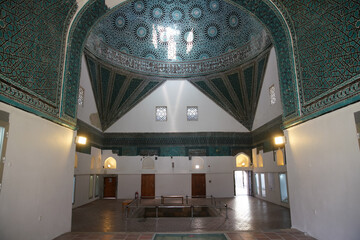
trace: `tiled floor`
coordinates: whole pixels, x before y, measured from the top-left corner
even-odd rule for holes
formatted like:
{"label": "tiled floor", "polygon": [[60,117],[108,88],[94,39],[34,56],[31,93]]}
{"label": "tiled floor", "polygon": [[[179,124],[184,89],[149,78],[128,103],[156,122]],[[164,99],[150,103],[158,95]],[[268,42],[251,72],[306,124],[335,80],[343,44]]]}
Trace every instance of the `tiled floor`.
{"label": "tiled floor", "polygon": [[[274,239],[283,240],[315,240],[314,238],[307,236],[303,233],[299,231],[292,229],[287,229],[285,230],[270,231],[266,232],[259,231],[229,232],[225,233],[225,234],[229,240],[276,240]],[[119,239],[128,240],[142,240],[153,239],[155,233],[72,233],[74,232],[62,235],[54,240],[85,240],[89,239],[96,240],[121,240]]]}
{"label": "tiled floor", "polygon": [[[73,210],[72,231],[55,239],[57,240],[110,239],[152,239],[154,234],[158,232],[180,233],[180,232],[203,233],[219,232],[226,233],[227,237],[232,240],[269,239],[286,239],[290,240],[305,239],[315,239],[305,235],[304,233],[291,229],[290,216],[289,209],[251,197],[243,196],[239,197],[226,199],[221,199],[221,205],[218,201],[217,206],[222,206],[226,203],[228,206],[228,218],[226,218],[225,210],[222,210],[219,216],[215,217],[201,217],[187,218],[183,217],[177,218],[141,218],[133,216],[126,218],[122,206],[122,200],[99,200]],[[160,204],[160,200],[142,200],[140,205],[149,205]],[[204,204],[203,199],[194,199],[189,201],[189,205],[200,205]],[[173,205],[178,205],[176,202],[168,204]],[[206,199],[207,203],[210,203],[210,199]]]}

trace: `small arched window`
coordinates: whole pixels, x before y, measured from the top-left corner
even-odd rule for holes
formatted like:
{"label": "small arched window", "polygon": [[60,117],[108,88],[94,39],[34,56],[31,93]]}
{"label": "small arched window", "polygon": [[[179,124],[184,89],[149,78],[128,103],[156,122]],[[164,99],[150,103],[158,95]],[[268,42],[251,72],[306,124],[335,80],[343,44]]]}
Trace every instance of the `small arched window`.
{"label": "small arched window", "polygon": [[106,159],[104,163],[104,168],[107,169],[116,169],[116,164],[117,164],[116,160],[112,157],[110,157]]}
{"label": "small arched window", "polygon": [[142,162],[142,169],[153,169],[155,168],[155,164],[154,160],[150,157],[145,157]]}
{"label": "small arched window", "polygon": [[280,149],[276,151],[276,155],[277,165],[280,166],[284,166],[284,158],[283,151]]}
{"label": "small arched window", "polygon": [[95,159],[95,158],[96,157],[92,156],[90,165],[90,169],[94,169]]}
{"label": "small arched window", "polygon": [[75,168],[79,167],[78,166],[78,156],[76,152],[75,154],[74,167]]}
{"label": "small arched window", "polygon": [[260,152],[257,158],[258,158],[258,167],[263,167],[263,158],[261,153]]}
{"label": "small arched window", "polygon": [[199,170],[204,168],[204,159],[200,157],[192,157],[192,169],[195,170]]}
{"label": "small arched window", "polygon": [[236,157],[236,167],[249,167],[250,165],[250,160],[249,156],[243,153],[239,153]]}

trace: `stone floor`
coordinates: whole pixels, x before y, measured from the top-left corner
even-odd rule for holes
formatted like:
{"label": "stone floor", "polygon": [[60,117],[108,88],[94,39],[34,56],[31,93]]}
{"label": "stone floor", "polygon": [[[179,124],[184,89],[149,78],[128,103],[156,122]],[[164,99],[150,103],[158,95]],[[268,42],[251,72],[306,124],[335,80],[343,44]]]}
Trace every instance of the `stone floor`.
{"label": "stone floor", "polygon": [[[135,207],[129,211],[128,217],[124,216],[126,211],[122,206],[123,200],[98,200],[86,205],[73,210],[72,229],[72,233],[67,233],[55,239],[58,240],[107,239],[153,239],[154,233],[180,233],[184,232],[189,233],[225,233],[228,239],[234,240],[267,239],[303,239],[315,239],[307,236],[303,233],[291,228],[290,213],[289,209],[258,199],[246,196],[224,199],[218,199],[216,205],[223,208],[216,217],[188,217],[146,218],[136,216],[136,211]],[[177,199],[171,200],[166,200],[165,204],[161,205],[159,199],[153,200],[141,200],[141,206],[146,206],[157,205],[166,206],[173,205],[177,206],[182,205]],[[191,199],[186,205],[202,205],[211,203],[211,199]],[[225,203],[228,207],[227,218],[226,217]]]}

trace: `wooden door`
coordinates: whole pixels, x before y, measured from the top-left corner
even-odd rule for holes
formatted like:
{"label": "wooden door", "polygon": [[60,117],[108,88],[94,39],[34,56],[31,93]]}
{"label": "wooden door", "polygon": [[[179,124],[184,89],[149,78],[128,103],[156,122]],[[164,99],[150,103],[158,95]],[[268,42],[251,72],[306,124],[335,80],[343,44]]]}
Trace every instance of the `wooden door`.
{"label": "wooden door", "polygon": [[141,198],[147,198],[151,199],[155,198],[155,174],[142,174],[141,177]]}
{"label": "wooden door", "polygon": [[192,174],[192,197],[206,197],[206,179],[205,174]]}
{"label": "wooden door", "polygon": [[104,177],[104,191],[103,198],[116,198],[117,179],[117,177]]}

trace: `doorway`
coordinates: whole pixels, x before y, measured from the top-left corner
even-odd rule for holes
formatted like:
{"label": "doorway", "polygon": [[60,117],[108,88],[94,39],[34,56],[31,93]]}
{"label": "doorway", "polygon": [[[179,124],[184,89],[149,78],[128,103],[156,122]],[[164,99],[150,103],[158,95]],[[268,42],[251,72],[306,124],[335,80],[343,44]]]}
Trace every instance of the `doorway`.
{"label": "doorway", "polygon": [[247,171],[234,171],[235,187],[235,196],[240,196],[249,195],[249,176]]}
{"label": "doorway", "polygon": [[206,197],[206,178],[205,174],[192,174],[192,197]]}
{"label": "doorway", "polygon": [[155,197],[155,174],[142,174],[141,177],[141,198],[154,199]]}
{"label": "doorway", "polygon": [[104,189],[103,198],[116,198],[117,181],[117,177],[104,177]]}

